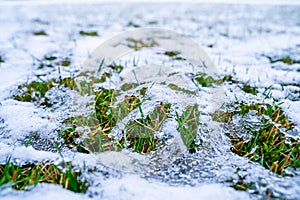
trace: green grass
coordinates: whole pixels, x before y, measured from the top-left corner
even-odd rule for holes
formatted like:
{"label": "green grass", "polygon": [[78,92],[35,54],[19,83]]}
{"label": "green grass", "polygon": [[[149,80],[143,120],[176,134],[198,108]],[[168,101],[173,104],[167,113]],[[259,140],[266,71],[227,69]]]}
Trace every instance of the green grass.
{"label": "green grass", "polygon": [[[99,137],[105,137],[109,138],[109,134],[113,127],[119,122],[123,119],[133,110],[141,106],[143,100],[134,96],[125,96],[125,99],[121,102],[114,106],[115,100],[116,102],[115,95],[115,91],[111,90],[104,89],[97,95],[95,107],[96,113],[98,119],[101,132],[92,136],[96,139],[93,139],[91,144],[93,148],[98,151],[103,151],[104,149],[102,148],[103,144],[102,140],[99,141]],[[125,137],[119,141],[113,141],[117,144],[115,147],[116,150],[119,150],[125,147],[124,145]],[[135,145],[134,141],[130,147],[135,151],[140,152],[145,149],[138,148],[141,146]],[[134,127],[133,124],[137,124],[139,120],[127,124],[127,126]],[[130,134],[128,134],[125,140],[131,140]],[[130,129],[129,132],[134,129]],[[140,140],[144,140],[141,137]],[[138,141],[142,143],[144,142]]]}
{"label": "green grass", "polygon": [[173,90],[182,92],[187,94],[191,94],[195,95],[195,92],[193,91],[187,90],[189,89],[182,88],[178,86],[175,84],[170,83],[169,85],[168,83],[168,87]]}
{"label": "green grass", "polygon": [[[238,114],[243,115],[247,114],[251,110],[256,110],[258,116],[263,115],[270,117],[271,121],[263,117],[261,123],[262,125],[260,130],[247,130],[247,133],[251,136],[250,140],[245,140],[244,136],[238,136],[233,133],[225,133],[230,139],[233,146],[231,151],[241,156],[246,157],[250,160],[258,163],[275,173],[282,175],[286,175],[284,170],[289,167],[296,168],[300,168],[300,142],[292,138],[286,136],[280,129],[291,130],[294,125],[283,112],[280,108],[278,104],[271,105],[269,104],[252,104],[248,105],[243,103],[237,103],[240,110],[232,112],[227,112],[221,111],[217,112],[212,115],[213,120],[221,122],[230,123],[232,116]],[[274,123],[279,125],[275,127]]]}
{"label": "green grass", "polygon": [[79,180],[80,172],[76,172],[72,170],[73,166],[69,163],[67,163],[67,167],[65,168],[64,172],[53,164],[46,164],[42,163],[38,164],[29,164],[21,166],[15,165],[9,162],[4,165],[0,165],[0,185],[8,183],[12,183],[12,187],[17,190],[27,190],[29,186],[35,186],[40,183],[48,183],[61,185],[64,188],[76,192],[81,193],[85,193],[88,187],[85,182]]}
{"label": "green grass", "polygon": [[[82,95],[87,95],[85,94],[91,95],[95,94],[95,92],[93,88],[93,84],[97,83],[101,83],[111,76],[112,75],[108,73],[104,73],[100,78],[94,77],[90,77],[86,79],[80,80],[77,79],[73,77],[67,77],[59,80],[53,79],[49,81],[35,81],[28,84],[18,86],[19,94],[14,95],[14,99],[19,101],[26,102],[34,102],[39,104],[40,105],[51,106],[51,105],[45,97],[46,94],[51,88],[63,86],[79,92]],[[77,76],[82,78],[82,75]]]}
{"label": "green grass", "polygon": [[[246,83],[242,84],[242,87],[241,84],[239,81],[232,79],[234,78],[230,75],[225,75],[227,76],[224,76],[222,80],[223,80],[224,83],[225,81],[231,83],[235,84],[244,91],[244,92],[249,93],[253,95],[257,95],[258,93],[257,87],[252,87]],[[221,83],[221,79],[219,79],[218,81],[219,85]]]}
{"label": "green grass", "polygon": [[167,57],[171,57],[175,60],[186,60],[182,57],[178,55],[180,55],[180,52],[178,51],[167,51],[163,53],[165,54],[163,55],[169,56]]}
{"label": "green grass", "polygon": [[131,21],[127,24],[127,27],[131,27],[138,28],[141,26]]}
{"label": "green grass", "polygon": [[49,105],[48,101],[45,99],[45,95],[50,89],[54,87],[54,83],[50,81],[51,82],[41,82],[35,81],[31,83],[26,85],[27,86],[19,86],[18,89],[21,90],[24,88],[27,89],[21,94],[19,94],[14,97],[14,99],[19,101],[26,102],[37,102],[41,105]]}
{"label": "green grass", "polygon": [[131,89],[133,89],[139,86],[139,84],[135,83],[125,83],[120,87],[122,91],[127,91]]}
{"label": "green grass", "polygon": [[67,67],[71,65],[71,62],[69,58],[58,58],[57,56],[51,55],[46,55],[41,59],[36,59],[36,60],[38,63],[38,68],[41,69],[46,68],[44,67],[52,68],[56,66],[58,66]]}
{"label": "green grass", "polygon": [[247,93],[254,94],[252,95],[257,95],[258,93],[258,91],[256,87],[252,87],[246,84],[244,84],[242,88],[242,90],[246,92]]}
{"label": "green grass", "polygon": [[230,186],[234,188],[236,190],[238,190],[245,191],[254,186],[254,183],[252,182],[245,182],[245,177],[240,175],[238,172],[240,171],[239,167],[235,173],[236,175],[237,173],[238,179],[239,180],[235,180],[231,178],[225,182],[230,183]]}
{"label": "green grass", "polygon": [[115,126],[116,122],[115,118],[113,116],[113,106],[116,100],[115,93],[115,91],[111,89],[105,89],[103,88],[96,96],[95,102],[95,106],[96,116],[102,129],[104,132],[108,132]]}
{"label": "green grass", "polygon": [[[119,144],[120,142],[115,140],[110,134],[111,130],[116,126],[116,124],[126,117],[130,112],[138,107],[142,103],[142,99],[138,98],[134,96],[125,96],[124,100],[115,105],[116,99],[116,91],[102,88],[97,94],[95,98],[95,113],[85,117],[80,116],[74,117],[64,121],[66,128],[61,132],[61,136],[64,140],[66,145],[70,148],[76,147],[78,151],[86,153],[86,149],[92,152],[101,152],[109,150],[111,151],[116,150],[120,150],[120,146],[114,144]],[[82,127],[87,125],[90,129],[90,132],[85,140],[81,143],[77,144],[75,140],[81,137],[76,130],[77,127]]]}
{"label": "green grass", "polygon": [[277,58],[273,58],[269,56],[266,56],[269,60],[271,64],[275,63],[280,62],[290,65],[295,64],[299,64],[300,62],[300,60],[295,60],[288,56],[287,57]]}
{"label": "green grass", "polygon": [[71,149],[76,148],[76,151],[82,153],[89,153],[89,151],[85,146],[82,141],[78,142],[75,142],[83,136],[77,131],[76,132],[76,127],[81,126],[89,125],[92,126],[97,123],[92,119],[96,119],[91,116],[88,117],[72,117],[63,121],[62,124],[64,124],[65,128],[64,126],[63,130],[59,131],[59,136],[64,139],[64,143],[67,147]]}
{"label": "green grass", "polygon": [[198,110],[198,105],[196,104],[193,106],[188,106],[184,111],[180,117],[177,112],[176,115],[176,119],[178,123],[178,130],[181,134],[181,137],[185,145],[190,153],[192,153],[196,152],[197,144],[196,146],[195,139],[197,135],[198,131],[198,129],[200,124],[199,119],[200,114]]}
{"label": "green grass", "polygon": [[117,73],[121,73],[124,68],[122,65],[114,64],[112,64],[108,66],[107,67],[113,70],[113,72]]}
{"label": "green grass", "polygon": [[[64,139],[65,145],[70,148],[76,148],[78,152],[87,153],[90,151],[93,152],[102,152],[108,150],[114,150],[112,140],[109,136],[110,131],[116,124],[117,120],[114,118],[113,113],[114,112],[112,107],[115,101],[115,90],[102,89],[100,92],[96,93],[95,102],[95,112],[86,117],[80,116],[73,117],[66,120],[62,123],[67,127],[60,132],[60,136]],[[74,142],[78,139],[82,137],[76,130],[77,127],[83,127],[86,126],[90,128],[90,131],[87,138],[86,138],[79,143]]]}
{"label": "green grass", "polygon": [[79,34],[83,36],[98,36],[98,33],[95,31],[80,31]]}
{"label": "green grass", "polygon": [[[161,126],[168,117],[169,111],[171,104],[160,103],[160,105],[156,106],[153,111],[146,116],[143,116],[143,113],[141,109],[140,104],[138,106],[142,116],[142,118],[130,121],[126,126],[126,135],[119,143],[120,147],[123,148],[126,146],[133,149],[133,151],[146,154],[156,149],[156,147],[160,145],[160,141],[156,138],[154,134],[159,130]],[[128,146],[125,145],[125,141],[129,142]]]}
{"label": "green grass", "polygon": [[206,75],[208,74],[202,73],[200,74],[193,79],[194,82],[203,87],[212,87],[217,85],[221,85],[225,80],[225,78],[215,79],[211,76]]}
{"label": "green grass", "polygon": [[136,51],[142,49],[140,48],[151,47],[158,46],[158,43],[152,38],[148,38],[145,40],[138,40],[131,38],[127,38],[127,45],[128,47],[133,49],[136,50]]}
{"label": "green grass", "polygon": [[70,66],[71,62],[68,58],[63,59],[62,62],[61,60],[59,64],[64,67]]}
{"label": "green grass", "polygon": [[5,62],[4,57],[0,55],[0,63],[4,63]]}
{"label": "green grass", "polygon": [[33,32],[33,35],[38,36],[47,36],[47,33],[46,32],[42,30],[43,31],[37,31]]}

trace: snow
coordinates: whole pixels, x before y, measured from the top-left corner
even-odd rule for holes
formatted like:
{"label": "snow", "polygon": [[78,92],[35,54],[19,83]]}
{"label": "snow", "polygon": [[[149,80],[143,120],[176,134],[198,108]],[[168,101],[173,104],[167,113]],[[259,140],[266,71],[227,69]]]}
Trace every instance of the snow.
{"label": "snow", "polygon": [[5,122],[4,126],[6,126],[7,133],[4,133],[4,137],[9,137],[12,141],[23,140],[27,137],[32,133],[43,133],[52,132],[57,127],[54,123],[50,121],[50,116],[46,113],[40,108],[36,108],[32,103],[24,102],[20,102],[13,100],[6,100],[1,103],[0,111],[0,115]]}
{"label": "snow", "polygon": [[226,199],[230,200],[239,199],[250,199],[248,195],[244,192],[239,192],[234,190],[230,188],[227,188],[217,184],[210,184],[197,187],[179,187],[169,186],[165,184],[157,182],[150,182],[142,179],[135,176],[128,176],[121,179],[112,179],[104,183],[103,199],[119,199],[125,200],[130,199],[133,197],[136,199],[141,199],[150,200],[155,199],[159,200],[170,199],[191,199],[195,198],[200,199],[213,199],[217,200]]}
{"label": "snow", "polygon": [[10,188],[6,189],[3,190],[0,199],[11,200],[17,200],[21,199],[28,200],[37,199],[54,200],[52,199],[61,200],[67,199],[72,200],[86,200],[91,199],[81,194],[77,194],[71,191],[65,190],[62,189],[61,186],[57,185],[43,183],[41,184],[40,184],[30,192],[24,191],[17,191]]}
{"label": "snow", "polygon": [[[21,102],[14,100],[12,95],[16,92],[18,86],[37,79],[37,74],[44,80],[77,74],[85,60],[100,44],[113,36],[133,28],[126,25],[131,21],[143,27],[158,27],[176,31],[189,37],[203,48],[212,59],[220,74],[225,75],[230,74],[239,81],[257,87],[260,92],[257,96],[246,94],[234,85],[225,84],[226,101],[233,102],[237,98],[246,102],[272,102],[262,94],[266,87],[272,86],[271,91],[275,99],[284,102],[281,107],[290,119],[297,125],[293,135],[299,138],[300,114],[299,84],[300,77],[299,64],[289,65],[282,63],[271,64],[266,56],[282,57],[287,55],[299,60],[300,44],[300,28],[299,1],[231,1],[222,0],[206,1],[202,0],[179,4],[179,1],[166,1],[168,6],[148,2],[147,6],[139,3],[127,4],[114,1],[93,1],[89,4],[82,0],[46,1],[0,1],[0,54],[6,62],[0,64],[0,162],[5,163],[9,157],[16,163],[21,164],[33,162],[54,162],[59,164],[62,160],[69,161],[78,169],[97,169],[92,175],[84,171],[83,176],[91,185],[86,194],[77,194],[64,189],[57,185],[41,184],[29,191],[15,191],[9,187],[0,189],[0,199],[40,199],[42,194],[43,199],[188,199],[197,197],[197,199],[238,199],[263,198],[264,192],[269,189],[288,199],[299,199],[300,175],[292,178],[282,178],[270,173],[259,165],[232,154],[229,149],[228,140],[215,125],[201,127],[206,150],[201,151],[203,155],[179,155],[177,160],[153,175],[145,174],[149,170],[124,170],[115,163],[122,157],[122,153],[102,154],[102,160],[95,155],[78,153],[66,149],[62,151],[63,158],[56,152],[46,148],[40,149],[33,145],[24,146],[31,134],[38,135],[41,140],[41,147],[56,140],[60,122],[73,114],[70,107],[75,110],[72,100],[79,98],[69,90],[53,89],[47,95],[53,100],[58,102],[55,108],[43,108],[29,102]],[[251,181],[255,181],[259,186],[266,185],[259,190],[260,194],[234,191],[225,181],[236,176],[236,168],[241,168],[240,175]],[[72,62],[71,67],[58,69],[58,67],[39,69],[37,60],[52,54],[70,58]],[[155,52],[151,54],[152,49],[147,52],[133,55],[140,57],[140,63],[145,64],[147,59],[167,67],[162,71],[167,72],[178,66],[186,66],[184,62],[174,63],[168,58],[160,59],[161,55]],[[206,121],[213,109],[210,90],[202,89],[196,101],[201,104],[201,120]],[[82,30],[87,31],[98,31],[99,37],[83,37],[78,34]],[[185,80],[178,78],[175,82],[189,89],[193,88]],[[32,31],[46,30],[47,36],[33,36]],[[132,57],[126,56],[118,61],[132,62]],[[156,25],[148,24],[156,20]],[[79,104],[82,110],[87,109]],[[150,77],[147,73],[143,78]],[[61,97],[67,101],[61,102]],[[130,166],[134,169],[138,166]]]}

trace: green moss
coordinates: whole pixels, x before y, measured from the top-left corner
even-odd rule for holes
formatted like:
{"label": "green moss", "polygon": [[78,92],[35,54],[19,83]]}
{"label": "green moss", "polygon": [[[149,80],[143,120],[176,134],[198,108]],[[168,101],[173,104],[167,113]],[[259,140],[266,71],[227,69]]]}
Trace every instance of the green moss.
{"label": "green moss", "polygon": [[69,190],[76,192],[85,193],[88,187],[86,183],[79,180],[80,172],[76,172],[72,170],[73,166],[69,163],[67,163],[67,168],[64,173],[63,171],[53,164],[29,164],[22,166],[15,165],[8,162],[4,165],[0,165],[0,185],[11,182],[14,189],[21,190],[27,190],[28,186],[35,185],[42,183],[46,183],[57,184]]}
{"label": "green moss", "polygon": [[80,31],[79,34],[83,36],[98,36],[98,33],[95,31],[89,31],[91,32],[85,31]]}
{"label": "green moss", "polygon": [[286,136],[280,129],[291,130],[294,125],[284,114],[277,104],[272,105],[254,104],[247,105],[243,103],[238,104],[240,110],[229,113],[227,112],[217,112],[212,115],[213,120],[223,122],[230,123],[232,116],[238,114],[243,115],[247,114],[251,110],[256,110],[258,115],[265,115],[269,116],[272,122],[265,118],[262,118],[260,130],[247,130],[247,132],[250,136],[250,140],[245,140],[244,136],[238,136],[231,133],[225,133],[230,139],[233,146],[231,150],[238,155],[246,157],[255,162],[259,163],[263,166],[278,174],[285,175],[285,170],[287,167],[300,168],[300,142],[292,138]]}
{"label": "green moss", "polygon": [[197,144],[196,146],[195,139],[197,135],[198,131],[198,129],[200,124],[199,119],[200,114],[198,110],[198,105],[196,104],[193,106],[188,106],[184,111],[180,117],[176,112],[176,119],[178,123],[178,130],[181,134],[181,137],[185,145],[189,151],[191,153],[196,152]]}

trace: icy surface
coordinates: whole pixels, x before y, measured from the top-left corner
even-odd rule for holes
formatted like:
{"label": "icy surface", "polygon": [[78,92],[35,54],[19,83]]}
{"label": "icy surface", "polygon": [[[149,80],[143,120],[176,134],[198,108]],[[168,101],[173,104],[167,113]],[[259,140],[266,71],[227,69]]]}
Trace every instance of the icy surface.
{"label": "icy surface", "polygon": [[[81,65],[90,53],[102,42],[118,33],[134,29],[128,26],[130,21],[142,27],[156,27],[165,28],[179,32],[191,38],[206,50],[222,75],[231,74],[235,80],[257,87],[260,92],[257,97],[244,92],[234,85],[225,85],[226,101],[233,102],[236,98],[248,102],[269,102],[262,94],[266,87],[271,86],[270,92],[276,100],[285,102],[280,106],[287,115],[296,125],[293,135],[299,139],[300,123],[300,79],[299,64],[290,65],[280,62],[271,64],[266,56],[277,58],[289,56],[295,60],[300,60],[300,7],[297,1],[277,1],[273,4],[268,1],[262,6],[257,0],[255,4],[209,3],[193,4],[176,2],[162,5],[153,3],[146,6],[140,3],[98,3],[88,4],[78,1],[74,4],[58,2],[0,1],[0,55],[4,62],[0,63],[0,162],[4,163],[10,156],[12,161],[19,164],[49,161],[59,163],[63,160],[54,148],[53,141],[57,139],[57,131],[60,127],[60,122],[72,115],[70,102],[76,93],[52,89],[48,94],[56,105],[52,108],[44,108],[31,103],[18,102],[12,99],[18,86],[37,79],[37,75],[43,80],[74,75],[80,70]],[[16,191],[8,187],[0,188],[0,199],[41,199],[41,194],[44,199],[183,199],[191,198],[204,199],[229,199],[266,198],[266,191],[273,191],[275,197],[282,197],[288,199],[300,199],[300,172],[296,170],[294,177],[280,177],[271,173],[260,165],[253,163],[230,152],[230,142],[217,127],[202,127],[200,132],[206,140],[202,148],[207,148],[207,154],[190,154],[186,153],[159,171],[127,170],[111,166],[104,160],[95,159],[95,155],[76,153],[64,148],[62,154],[65,161],[71,161],[75,168],[98,168],[92,175],[85,170],[82,177],[87,179],[90,186],[86,194],[77,194],[63,189],[59,186],[47,184],[40,184],[30,191]],[[46,55],[55,55],[61,58],[69,57],[72,66],[59,69],[57,66],[39,69],[39,61]],[[256,191],[238,192],[229,187],[228,179],[238,180],[242,176],[247,182],[256,182]],[[183,64],[157,55],[151,55],[147,54],[134,55],[142,57],[139,62],[144,64],[146,59],[158,61],[169,66]],[[202,98],[198,99],[203,105],[201,120],[205,121],[210,111],[207,92],[202,90]],[[79,34],[80,31],[98,31],[98,37],[84,37]],[[31,135],[38,136],[33,145],[26,147],[26,143]],[[35,36],[32,32],[45,31],[47,35]]]}

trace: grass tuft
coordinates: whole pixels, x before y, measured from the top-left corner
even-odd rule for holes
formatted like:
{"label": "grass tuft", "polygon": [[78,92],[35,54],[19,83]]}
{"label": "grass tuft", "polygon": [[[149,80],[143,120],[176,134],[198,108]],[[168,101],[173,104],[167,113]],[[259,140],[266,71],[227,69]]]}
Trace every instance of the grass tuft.
{"label": "grass tuft", "polygon": [[120,87],[122,91],[127,91],[135,88],[139,86],[139,84],[135,83],[125,83]]}
{"label": "grass tuft", "polygon": [[47,33],[46,32],[42,30],[43,31],[37,31],[33,32],[33,35],[38,36],[47,36]]}
{"label": "grass tuft", "polygon": [[238,155],[249,158],[249,160],[256,162],[275,173],[282,175],[287,175],[284,170],[289,167],[296,168],[300,168],[300,142],[292,138],[286,136],[282,131],[282,129],[287,130],[291,130],[294,125],[283,112],[278,105],[274,104],[275,105],[252,104],[248,105],[241,103],[238,104],[240,110],[229,113],[221,111],[217,112],[212,115],[213,120],[221,122],[230,123],[232,116],[238,114],[243,115],[247,114],[251,110],[256,110],[258,116],[265,115],[269,117],[270,119],[263,117],[261,123],[263,124],[259,130],[246,130],[251,137],[246,141],[244,137],[235,135],[231,133],[225,133],[230,139],[233,146],[231,150]]}
{"label": "grass tuft", "polygon": [[170,57],[174,57],[180,54],[180,52],[176,51],[167,51],[163,54]]}
{"label": "grass tuft", "polygon": [[201,74],[194,78],[194,81],[198,84],[199,84],[203,87],[213,87],[213,86],[222,84],[224,81],[224,79],[215,79],[211,76],[207,76],[205,73],[201,73]]}
{"label": "grass tuft", "polygon": [[138,107],[142,115],[142,118],[130,121],[126,126],[126,131],[125,136],[119,143],[120,147],[122,148],[126,147],[131,148],[136,152],[143,153],[149,153],[155,150],[157,145],[161,145],[159,141],[154,134],[159,130],[161,126],[168,117],[169,111],[171,104],[167,104],[161,103],[160,105],[156,106],[152,112],[144,117],[139,103]]}
{"label": "grass tuft", "polygon": [[200,124],[199,119],[200,114],[198,110],[198,105],[196,104],[193,106],[188,106],[182,114],[180,117],[177,112],[176,115],[176,119],[178,123],[178,130],[181,134],[181,137],[185,145],[189,151],[191,153],[192,153],[196,152],[197,144],[196,146],[195,139],[197,135],[198,131],[198,129]]}
{"label": "grass tuft", "polygon": [[175,60],[186,60],[182,57],[178,55],[180,55],[180,52],[178,51],[167,51],[163,53],[165,54],[163,55],[169,56],[167,57],[171,57]]}
{"label": "grass tuft", "polygon": [[[18,87],[19,91],[19,94],[15,95],[13,99],[24,102],[34,102],[40,105],[51,106],[51,105],[45,97],[46,94],[51,88],[63,86],[79,92],[82,95],[94,95],[95,93],[94,89],[93,88],[93,84],[98,83],[102,83],[108,78],[112,75],[108,73],[104,73],[100,78],[94,77],[90,77],[87,81],[87,79],[80,80],[76,78],[71,77],[67,77],[59,80],[53,79],[47,82],[39,81],[35,81],[30,83],[26,85],[22,85]],[[82,77],[82,75],[81,74],[78,78]],[[52,59],[54,58],[50,58],[48,59]]]}
{"label": "grass tuft", "polygon": [[36,59],[39,65],[38,66],[39,69],[42,69],[46,67],[52,68],[56,66],[61,66],[65,67],[70,66],[71,62],[69,59],[69,58],[60,59],[56,56],[52,55],[46,55],[41,59]]}
{"label": "grass tuft", "polygon": [[5,62],[4,57],[0,55],[0,64]]}
{"label": "grass tuft", "polygon": [[254,94],[252,95],[257,95],[258,93],[258,91],[256,87],[252,87],[246,84],[244,84],[242,88],[242,90],[246,92],[247,93]]}
{"label": "grass tuft", "polygon": [[16,100],[24,102],[36,102],[41,105],[49,105],[49,104],[45,98],[45,94],[53,87],[54,87],[54,83],[52,82],[39,82],[35,81],[31,83],[25,86],[26,87],[19,86],[18,89],[21,90],[25,89],[25,91],[20,94],[17,95],[13,98]]}
{"label": "grass tuft", "polygon": [[182,92],[187,94],[191,94],[195,95],[195,92],[193,91],[187,90],[189,89],[182,88],[178,86],[175,84],[170,83],[169,85],[168,83],[168,87],[173,90]]}
{"label": "grass tuft", "polygon": [[27,190],[29,186],[33,185],[35,186],[40,183],[48,183],[61,185],[62,187],[75,192],[81,193],[85,193],[88,187],[86,182],[79,180],[80,172],[76,172],[72,170],[73,166],[69,163],[67,163],[67,167],[64,172],[53,164],[43,164],[43,163],[35,165],[36,164],[29,164],[22,166],[15,165],[8,162],[4,165],[0,165],[0,185],[11,182],[14,189],[19,190]]}
{"label": "grass tuft", "polygon": [[79,34],[83,36],[98,36],[98,33],[95,31],[89,31],[91,32],[85,31],[80,31]]}
{"label": "grass tuft", "polygon": [[151,47],[158,46],[158,43],[152,38],[148,38],[144,41],[145,40],[138,40],[131,38],[127,38],[128,45],[127,43],[127,45],[128,47],[133,49],[136,50],[136,51],[146,47]]}
{"label": "grass tuft", "polygon": [[127,27],[131,27],[138,28],[141,26],[131,21],[127,24]]}
{"label": "grass tuft", "polygon": [[273,58],[269,56],[266,56],[269,60],[271,64],[275,63],[280,62],[290,65],[295,64],[299,64],[300,62],[300,60],[295,60],[288,56],[287,57],[277,58]]}
{"label": "grass tuft", "polygon": [[[106,89],[102,89],[96,96],[95,101],[95,113],[87,117],[78,117],[72,120],[71,132],[67,132],[68,137],[67,138],[71,136],[76,133],[75,128],[82,126],[87,126],[91,128],[88,138],[84,140],[84,142],[89,150],[93,152],[101,152],[109,150],[120,150],[120,145],[116,147],[115,143],[120,143],[119,141],[115,141],[110,134],[111,130],[115,127],[117,123],[124,119],[130,112],[138,107],[142,102],[142,100],[134,96],[125,96],[124,100],[116,105],[115,106],[116,98],[116,92],[113,90]],[[75,145],[73,140],[70,140],[72,148]],[[66,143],[69,141],[65,139]]]}

